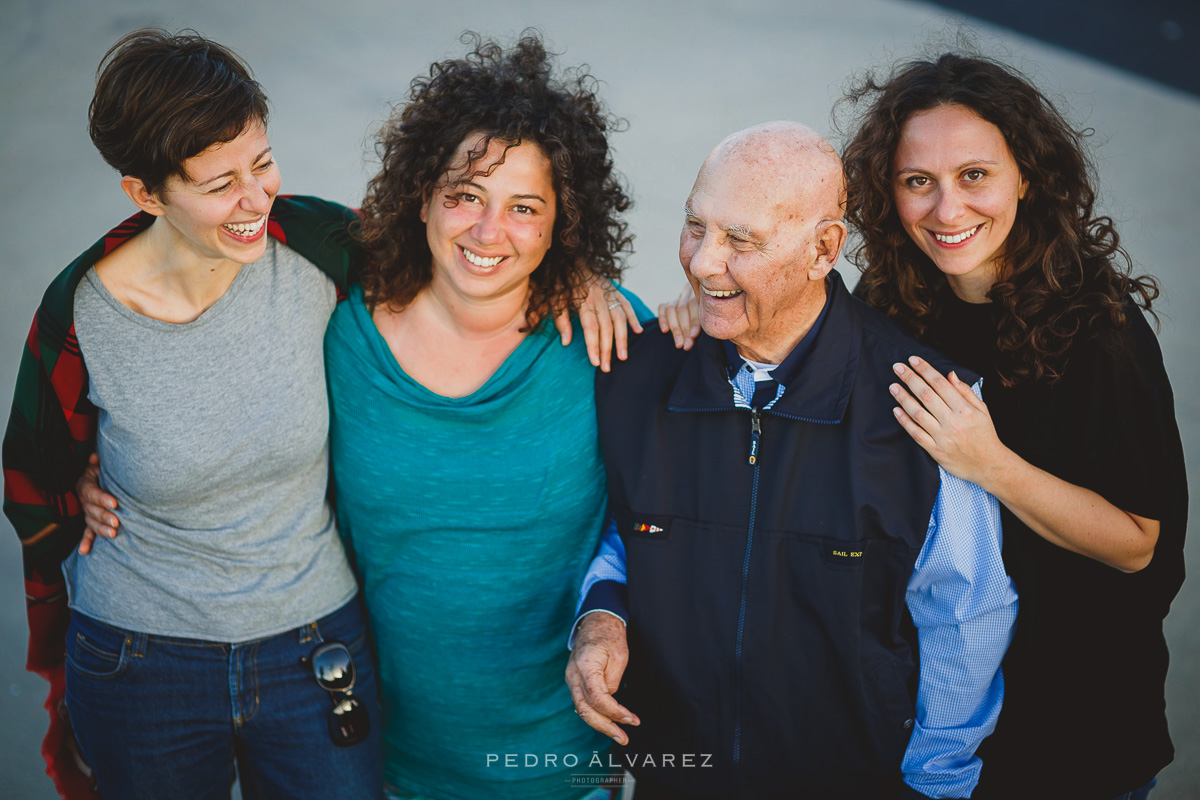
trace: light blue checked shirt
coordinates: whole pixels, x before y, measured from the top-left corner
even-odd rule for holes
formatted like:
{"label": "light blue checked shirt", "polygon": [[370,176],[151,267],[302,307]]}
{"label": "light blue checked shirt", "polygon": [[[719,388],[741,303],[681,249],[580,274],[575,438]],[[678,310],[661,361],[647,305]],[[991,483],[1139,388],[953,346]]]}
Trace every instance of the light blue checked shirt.
{"label": "light blue checked shirt", "polygon": [[[939,467],[940,485],[922,547],[907,586],[906,603],[918,633],[920,665],[915,724],[902,764],[905,783],[930,798],[967,798],[978,783],[982,762],[974,753],[981,741],[993,731],[1003,701],[1004,687],[1000,664],[1010,642],[1017,613],[1017,594],[1001,560],[1002,536],[998,502],[976,485],[957,478]],[[602,581],[626,582],[625,548],[612,519],[580,589],[580,610],[593,586]],[[756,380],[770,379],[761,365],[747,365],[730,378],[737,407],[748,408]],[[588,612],[615,612],[596,606],[594,597]],[[768,409],[785,391],[781,384]],[[971,387],[979,396],[980,382]]]}

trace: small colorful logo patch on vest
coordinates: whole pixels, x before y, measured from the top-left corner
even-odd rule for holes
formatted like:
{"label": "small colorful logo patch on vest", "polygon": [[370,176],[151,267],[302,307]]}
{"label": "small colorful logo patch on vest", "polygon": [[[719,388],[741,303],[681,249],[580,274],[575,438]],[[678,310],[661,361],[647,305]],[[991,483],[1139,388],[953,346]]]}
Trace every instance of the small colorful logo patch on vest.
{"label": "small colorful logo patch on vest", "polygon": [[643,539],[664,540],[668,538],[671,524],[669,518],[665,518],[653,516],[647,516],[640,519],[635,518],[627,523],[630,535]]}

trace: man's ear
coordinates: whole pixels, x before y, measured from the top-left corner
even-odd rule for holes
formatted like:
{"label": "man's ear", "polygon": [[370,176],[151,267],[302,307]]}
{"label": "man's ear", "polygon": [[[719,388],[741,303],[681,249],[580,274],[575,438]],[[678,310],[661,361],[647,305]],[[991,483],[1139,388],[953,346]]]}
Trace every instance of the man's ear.
{"label": "man's ear", "polygon": [[843,220],[829,219],[824,219],[816,226],[815,240],[816,258],[809,272],[810,280],[823,280],[836,264],[847,237],[847,228]]}
{"label": "man's ear", "polygon": [[155,216],[161,216],[165,213],[164,204],[156,195],[148,191],[142,180],[132,176],[123,176],[120,182],[121,188],[134,204],[143,211]]}

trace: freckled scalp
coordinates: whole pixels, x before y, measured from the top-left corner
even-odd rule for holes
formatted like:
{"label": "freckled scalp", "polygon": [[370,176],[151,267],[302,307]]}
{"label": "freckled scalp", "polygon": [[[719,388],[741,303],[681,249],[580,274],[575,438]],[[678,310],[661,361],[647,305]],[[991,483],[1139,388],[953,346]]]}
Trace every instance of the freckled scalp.
{"label": "freckled scalp", "polygon": [[841,161],[836,151],[821,135],[808,126],[793,121],[777,121],[760,124],[731,134],[714,148],[701,167],[700,176],[719,165],[732,164],[755,176],[756,182],[767,191],[781,197],[781,204],[793,207],[805,215],[840,220],[844,216],[845,182]]}

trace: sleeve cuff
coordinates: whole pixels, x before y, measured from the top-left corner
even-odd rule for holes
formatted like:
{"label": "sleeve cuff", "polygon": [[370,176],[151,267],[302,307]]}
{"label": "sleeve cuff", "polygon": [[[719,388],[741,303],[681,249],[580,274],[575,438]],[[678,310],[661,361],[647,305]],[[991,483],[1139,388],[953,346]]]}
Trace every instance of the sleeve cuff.
{"label": "sleeve cuff", "polygon": [[[901,788],[898,800],[933,800],[934,795],[928,795],[923,793],[909,784],[906,780],[901,780]],[[956,793],[947,795],[935,792],[937,797],[953,798],[956,800],[966,800],[965,797]]]}
{"label": "sleeve cuff", "polygon": [[575,636],[581,620],[590,613],[603,613],[617,618],[627,625],[627,593],[625,584],[614,580],[603,580],[596,583],[590,588],[584,602],[581,606],[571,630],[568,641],[568,650],[573,650]]}
{"label": "sleeve cuff", "polygon": [[605,611],[618,617],[624,621],[628,619],[627,601],[627,588],[625,584],[614,580],[602,580],[596,582],[589,590],[577,614],[577,619],[593,611]]}

